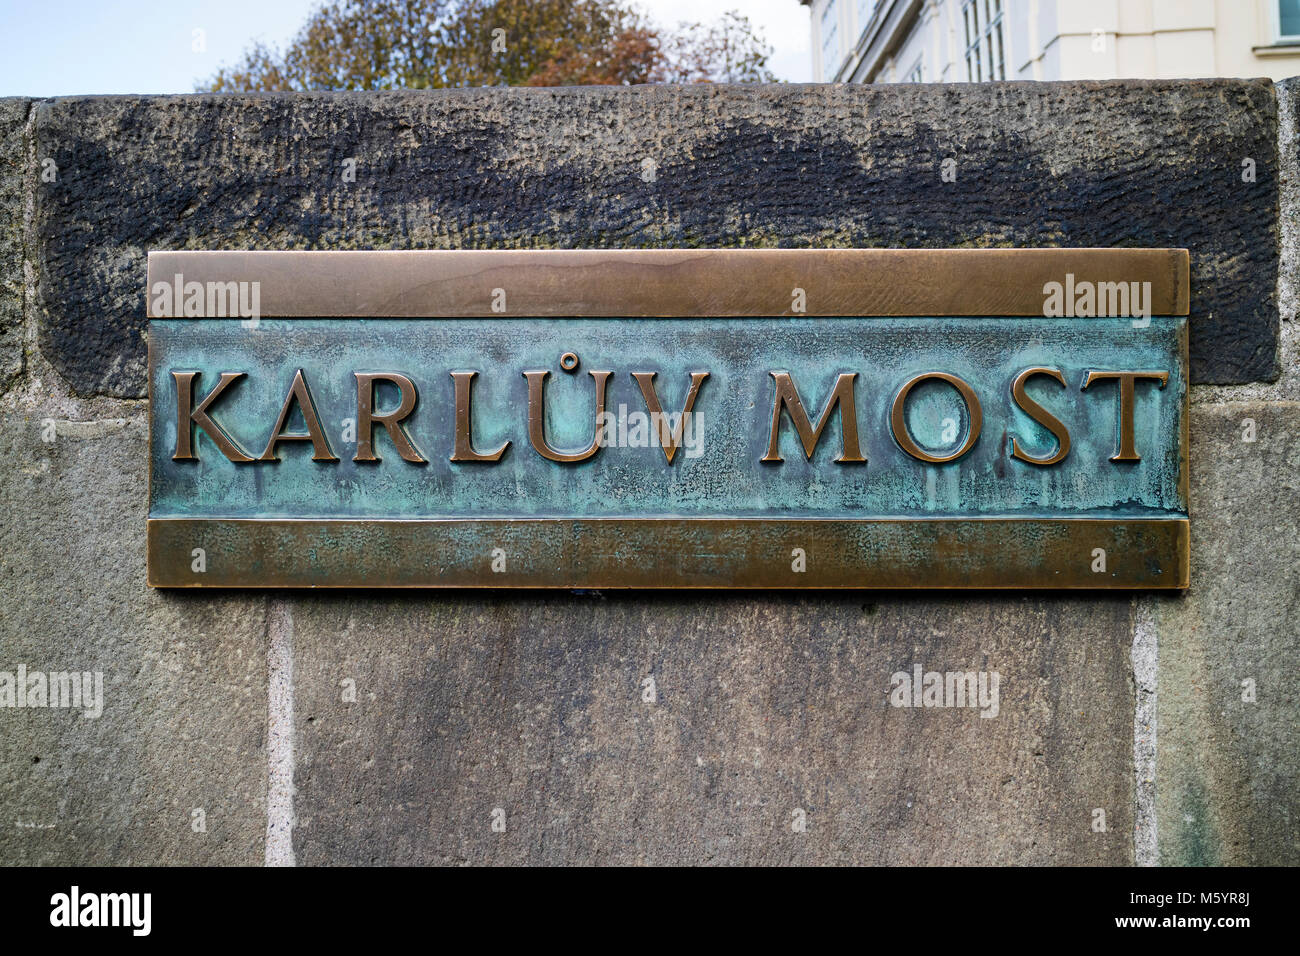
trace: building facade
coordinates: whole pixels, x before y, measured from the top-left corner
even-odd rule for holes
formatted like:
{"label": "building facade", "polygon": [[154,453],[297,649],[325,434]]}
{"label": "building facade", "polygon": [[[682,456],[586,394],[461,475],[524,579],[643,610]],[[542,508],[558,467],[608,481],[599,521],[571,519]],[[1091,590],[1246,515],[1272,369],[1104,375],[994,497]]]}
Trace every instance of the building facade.
{"label": "building facade", "polygon": [[1300,74],[1300,0],[799,0],[811,10],[813,76],[819,82],[979,82],[989,80],[1064,80],[1132,78],[1267,77],[1276,80]]}

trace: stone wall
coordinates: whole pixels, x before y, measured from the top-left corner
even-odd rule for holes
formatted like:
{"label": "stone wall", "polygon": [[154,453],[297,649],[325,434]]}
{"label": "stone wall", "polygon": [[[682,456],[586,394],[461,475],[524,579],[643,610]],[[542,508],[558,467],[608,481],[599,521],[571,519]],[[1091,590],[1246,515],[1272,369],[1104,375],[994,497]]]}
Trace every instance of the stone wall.
{"label": "stone wall", "polygon": [[[7,863],[666,862],[701,863],[1299,863],[1300,706],[1288,681],[1300,672],[1300,367],[1296,331],[1300,191],[1294,87],[1259,80],[872,87],[718,87],[0,100],[0,512],[0,669],[102,671],[104,713],[0,708],[0,861]],[[1182,245],[1192,260],[1192,587],[1185,595],[798,593],[181,593],[146,589],[145,253],[152,249]],[[885,700],[891,674],[915,665],[1001,673],[1000,712],[892,709]],[[956,160],[956,182],[939,176],[946,158]]]}

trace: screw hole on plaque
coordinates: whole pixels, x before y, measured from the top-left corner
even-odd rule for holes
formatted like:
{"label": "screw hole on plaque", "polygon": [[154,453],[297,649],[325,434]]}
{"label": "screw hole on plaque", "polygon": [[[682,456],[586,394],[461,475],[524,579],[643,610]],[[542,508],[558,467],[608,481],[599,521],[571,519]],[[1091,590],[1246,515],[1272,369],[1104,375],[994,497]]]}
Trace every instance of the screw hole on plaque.
{"label": "screw hole on plaque", "polygon": [[579,359],[575,352],[565,352],[560,359],[560,365],[563,370],[567,372],[572,372],[576,371],[579,365]]}

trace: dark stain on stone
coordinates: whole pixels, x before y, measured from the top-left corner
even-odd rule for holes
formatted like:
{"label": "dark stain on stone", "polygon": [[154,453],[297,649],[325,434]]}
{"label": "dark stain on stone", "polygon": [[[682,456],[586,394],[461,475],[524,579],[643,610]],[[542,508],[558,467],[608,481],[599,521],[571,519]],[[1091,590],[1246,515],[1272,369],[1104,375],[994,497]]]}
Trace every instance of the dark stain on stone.
{"label": "dark stain on stone", "polygon": [[1220,866],[1220,839],[1209,817],[1209,809],[1203,786],[1196,781],[1183,784],[1178,802],[1182,818],[1179,822],[1179,829],[1172,843],[1174,860],[1164,862],[1170,865],[1187,866]]}
{"label": "dark stain on stone", "polygon": [[[1277,378],[1278,213],[1276,100],[1263,80],[1043,84],[894,88],[683,88],[148,98],[78,98],[40,103],[36,150],[58,163],[59,181],[40,185],[36,220],[42,351],[79,394],[144,395],[145,255],[152,248],[367,248],[859,246],[1187,246],[1192,262],[1191,366],[1194,383],[1233,383]],[[639,160],[658,158],[655,182],[641,181]],[[949,156],[957,162],[957,181],[943,183],[939,164]],[[1241,159],[1255,159],[1256,182],[1241,182]],[[356,182],[342,179],[346,159],[356,159]]]}

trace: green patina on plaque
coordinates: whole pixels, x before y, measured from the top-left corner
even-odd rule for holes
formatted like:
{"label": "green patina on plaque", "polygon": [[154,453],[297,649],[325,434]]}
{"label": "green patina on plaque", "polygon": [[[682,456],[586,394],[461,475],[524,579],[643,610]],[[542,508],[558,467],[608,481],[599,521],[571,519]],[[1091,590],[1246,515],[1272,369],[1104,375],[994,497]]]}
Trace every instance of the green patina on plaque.
{"label": "green patina on plaque", "polygon": [[[975,250],[784,252],[756,271],[734,250],[704,269],[699,251],[639,262],[616,254],[515,253],[508,264],[490,253],[378,254],[173,253],[150,260],[150,583],[163,586],[915,587],[1185,587],[1187,583],[1187,393],[1186,254],[1175,250],[1002,250],[982,261]],[[339,308],[298,316],[292,282],[316,275],[353,292]],[[963,314],[960,283],[980,274],[979,314]],[[549,287],[560,314],[541,314]],[[921,303],[943,314],[897,314]],[[713,314],[675,315],[695,303]]]}

